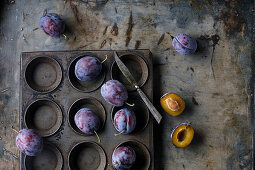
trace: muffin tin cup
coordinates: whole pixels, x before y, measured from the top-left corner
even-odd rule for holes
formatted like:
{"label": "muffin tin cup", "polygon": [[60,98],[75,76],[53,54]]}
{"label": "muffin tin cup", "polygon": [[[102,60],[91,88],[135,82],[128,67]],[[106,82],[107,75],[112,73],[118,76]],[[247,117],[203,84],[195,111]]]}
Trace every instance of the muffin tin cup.
{"label": "muffin tin cup", "polygon": [[[151,162],[151,158],[150,153],[147,147],[143,144],[142,143],[135,140],[127,140],[121,143],[113,150],[112,155],[114,151],[114,150],[121,146],[128,146],[134,149],[134,150],[136,154],[136,160],[134,164],[131,168],[133,170],[148,170],[150,167]],[[111,159],[111,163],[112,165],[112,161]],[[113,169],[115,169],[114,167]]]}
{"label": "muffin tin cup", "polygon": [[85,169],[92,170],[104,170],[106,166],[106,162],[107,162],[105,153],[101,146],[100,146],[94,142],[86,141],[84,141],[77,144],[73,147],[68,155],[68,168],[71,170]]}
{"label": "muffin tin cup", "polygon": [[44,146],[43,151],[36,156],[30,157],[32,156],[25,156],[24,162],[25,168],[25,170],[58,170],[62,169],[63,163],[63,158],[61,153],[57,147],[51,144],[47,143],[48,144],[44,144]]}
{"label": "muffin tin cup", "polygon": [[29,62],[25,69],[25,73],[24,77],[27,84],[33,91],[40,93],[47,93],[52,91],[56,89],[59,85],[62,79],[62,70],[60,64],[54,59],[50,57],[41,56],[35,58]]}
{"label": "muffin tin cup", "polygon": [[102,84],[104,82],[106,69],[105,70],[104,66],[102,62],[102,70],[98,77],[95,78],[95,79],[87,81],[82,81],[77,78],[75,74],[75,66],[79,59],[80,59],[83,57],[89,56],[97,58],[100,62],[100,59],[96,57],[96,55],[92,53],[88,53],[81,55],[75,58],[71,63],[68,69],[68,75],[69,81],[73,88],[74,88],[79,91],[88,93],[94,91],[99,88]]}
{"label": "muffin tin cup", "polygon": [[91,136],[84,133],[76,126],[74,119],[75,114],[82,108],[88,108],[92,110],[99,118],[101,123],[101,125],[98,131],[96,132],[100,132],[100,131],[104,126],[106,119],[106,115],[105,110],[101,103],[97,100],[96,99],[91,97],[86,97],[88,98],[82,98],[77,100],[73,103],[69,109],[68,114],[68,122],[71,128],[77,133],[81,135],[87,136]]}
{"label": "muffin tin cup", "polygon": [[[124,54],[119,56],[121,60],[127,67],[137,82],[138,86],[141,87],[145,84],[149,75],[149,72],[147,64],[143,58],[137,54],[131,53],[127,54]],[[111,78],[119,81],[126,87],[128,91],[135,91],[136,89],[126,78],[122,73],[118,67],[116,62],[114,61],[111,67]]]}
{"label": "muffin tin cup", "polygon": [[135,134],[141,132],[145,129],[148,124],[150,118],[150,114],[148,109],[147,107],[140,97],[141,96],[133,95],[129,95],[128,101],[130,104],[134,104],[134,106],[130,106],[126,104],[124,106],[120,107],[113,107],[111,111],[111,118],[112,124],[117,133],[120,133],[115,129],[114,124],[114,117],[117,111],[121,110],[119,109],[127,108],[133,110],[136,116],[136,126],[134,130],[134,131],[129,134],[122,133],[124,134],[122,135],[130,135]]}
{"label": "muffin tin cup", "polygon": [[40,99],[31,103],[27,108],[25,112],[24,119],[25,124],[27,128],[32,129],[34,129],[40,136],[45,137],[52,135],[57,132],[60,127],[62,123],[63,117],[61,109],[54,101],[46,99]]}

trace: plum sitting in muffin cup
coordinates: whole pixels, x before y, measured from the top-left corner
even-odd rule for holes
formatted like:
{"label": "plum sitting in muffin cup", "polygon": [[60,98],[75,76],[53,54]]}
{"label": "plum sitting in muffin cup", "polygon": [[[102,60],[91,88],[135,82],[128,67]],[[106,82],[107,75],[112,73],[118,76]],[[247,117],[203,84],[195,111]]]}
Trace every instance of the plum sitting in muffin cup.
{"label": "plum sitting in muffin cup", "polygon": [[75,115],[74,120],[76,125],[81,131],[87,135],[91,135],[95,134],[96,135],[98,139],[98,143],[102,142],[101,141],[99,136],[97,132],[100,128],[101,124],[101,122],[99,118],[91,109],[87,108],[81,108]]}
{"label": "plum sitting in muffin cup", "polygon": [[78,80],[85,82],[90,81],[96,79],[101,73],[102,75],[102,71],[103,65],[102,65],[108,58],[107,54],[106,56],[105,54],[105,59],[102,61],[98,61],[100,60],[95,57],[89,56],[85,56],[79,59],[76,64],[75,67],[75,75]]}
{"label": "plum sitting in muffin cup", "polygon": [[136,159],[136,156],[137,158],[135,150],[132,147],[128,146],[121,146],[117,148],[116,148],[113,153],[112,156],[112,163],[113,167],[117,170],[125,170],[132,169],[132,167],[135,163]]}
{"label": "plum sitting in muffin cup", "polygon": [[115,116],[114,117],[114,125],[115,129],[120,133],[115,134],[115,136],[118,136],[122,134],[128,134],[132,133],[136,126],[136,116],[132,109],[124,108],[116,112]]}
{"label": "plum sitting in muffin cup", "polygon": [[174,35],[168,32],[166,33],[169,34],[172,38],[172,44],[175,50],[181,54],[184,55],[190,55],[194,53],[195,53],[195,52],[197,48],[197,43],[195,39],[186,34],[177,34],[177,36]]}

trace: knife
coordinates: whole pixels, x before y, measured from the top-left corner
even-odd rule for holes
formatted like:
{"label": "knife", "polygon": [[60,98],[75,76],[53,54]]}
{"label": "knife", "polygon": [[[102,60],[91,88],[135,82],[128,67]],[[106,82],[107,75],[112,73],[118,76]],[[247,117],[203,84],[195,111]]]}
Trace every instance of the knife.
{"label": "knife", "polygon": [[122,61],[121,61],[116,52],[114,52],[114,54],[115,60],[120,70],[129,82],[135,87],[139,94],[142,99],[154,117],[158,123],[159,124],[162,118],[162,116],[160,114],[150,101],[144,93],[140,88],[138,85],[137,81],[135,79],[132,75],[129,70]]}

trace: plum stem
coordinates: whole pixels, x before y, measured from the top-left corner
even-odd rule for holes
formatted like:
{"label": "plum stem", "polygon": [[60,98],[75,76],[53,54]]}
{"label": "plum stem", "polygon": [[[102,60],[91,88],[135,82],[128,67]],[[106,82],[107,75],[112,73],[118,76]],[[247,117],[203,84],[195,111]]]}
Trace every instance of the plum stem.
{"label": "plum stem", "polygon": [[120,135],[126,131],[126,129],[125,129],[120,132],[116,134],[113,135],[118,136]]}
{"label": "plum stem", "polygon": [[173,36],[175,38],[177,37],[173,34],[168,32],[165,33],[169,34],[172,38],[173,40]]}
{"label": "plum stem", "polygon": [[108,55],[105,55],[105,59],[100,63],[104,63],[108,58]]}
{"label": "plum stem", "polygon": [[187,123],[187,124],[185,128],[186,130],[187,128],[187,127],[191,125],[192,122],[190,121],[188,122]]}
{"label": "plum stem", "polygon": [[68,39],[68,37],[64,34],[62,34],[64,38],[64,39]]}
{"label": "plum stem", "polygon": [[112,164],[112,166],[119,164],[118,163],[117,161],[116,163]]}
{"label": "plum stem", "polygon": [[19,133],[12,125],[11,128],[14,132]]}
{"label": "plum stem", "polygon": [[125,102],[128,106],[132,107],[136,105],[134,103],[132,104]]}
{"label": "plum stem", "polygon": [[47,13],[47,9],[45,9],[43,13],[43,15],[44,17]]}
{"label": "plum stem", "polygon": [[98,143],[102,142],[101,141],[99,136],[95,130],[94,131],[94,132],[96,135],[98,139]]}

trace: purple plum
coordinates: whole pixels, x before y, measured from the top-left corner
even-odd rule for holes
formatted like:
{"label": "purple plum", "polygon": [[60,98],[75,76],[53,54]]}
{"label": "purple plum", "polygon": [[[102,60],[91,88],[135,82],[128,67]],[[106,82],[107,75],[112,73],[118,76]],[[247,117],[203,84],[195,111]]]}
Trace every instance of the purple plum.
{"label": "purple plum", "polygon": [[56,37],[62,35],[65,30],[65,25],[64,21],[60,18],[58,14],[53,13],[50,13],[46,14],[40,18],[40,26],[46,34],[52,37]]}
{"label": "purple plum", "polygon": [[19,150],[23,153],[29,156],[35,156],[42,151],[43,147],[43,140],[34,130],[30,129],[23,129],[21,130],[20,130],[16,138],[16,144]]}
{"label": "purple plum", "polygon": [[136,160],[136,154],[134,150],[134,149],[129,146],[121,146],[117,148],[116,148],[113,153],[112,158],[112,163],[115,169],[118,170],[122,170],[131,169],[134,164]]}
{"label": "purple plum", "polygon": [[174,38],[173,39],[172,44],[175,50],[181,54],[184,55],[189,55],[193,54],[196,50],[197,48],[197,44],[196,40],[189,36],[190,35],[182,34],[176,34],[178,35]]}
{"label": "purple plum", "polygon": [[110,80],[106,82],[106,83],[102,85],[101,90],[101,94],[105,101],[112,105],[119,107],[123,105],[127,101],[128,97],[128,93],[124,85],[118,81],[116,80]]}
{"label": "purple plum", "polygon": [[76,113],[74,118],[76,126],[84,133],[88,135],[96,134],[95,133],[95,131],[99,130],[101,123],[99,117],[91,110],[87,108],[82,108]]}
{"label": "purple plum", "polygon": [[136,124],[136,116],[134,112],[130,109],[124,108],[118,111],[117,111],[114,117],[114,124],[115,128],[118,132],[122,132],[122,130],[124,134],[128,134],[132,132],[135,128]]}
{"label": "purple plum", "polygon": [[89,56],[85,56],[87,57],[83,57],[78,60],[75,66],[75,74],[78,79],[82,81],[89,81],[94,79],[99,76],[102,70],[102,64],[97,58]]}

